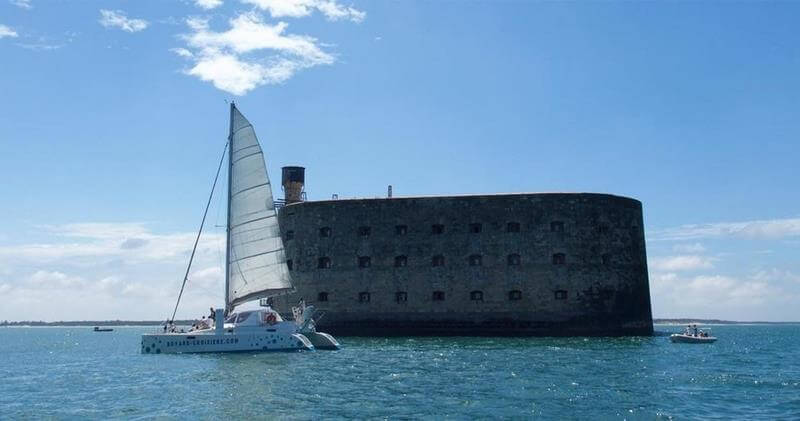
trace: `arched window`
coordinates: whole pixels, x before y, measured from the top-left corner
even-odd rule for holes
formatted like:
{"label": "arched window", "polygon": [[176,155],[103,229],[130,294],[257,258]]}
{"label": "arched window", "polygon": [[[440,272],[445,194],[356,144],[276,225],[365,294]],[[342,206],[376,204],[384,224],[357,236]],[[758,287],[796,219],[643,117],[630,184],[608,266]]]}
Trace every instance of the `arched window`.
{"label": "arched window", "polygon": [[469,226],[469,232],[472,233],[480,233],[482,230],[482,224],[480,223],[471,223]]}
{"label": "arched window", "polygon": [[397,291],[395,295],[395,299],[397,303],[403,303],[407,302],[407,292],[403,291]]}
{"label": "arched window", "polygon": [[395,259],[394,266],[397,267],[403,267],[407,266],[407,256],[403,255],[399,255],[401,256],[396,256]]}
{"label": "arched window", "polygon": [[566,260],[566,257],[564,253],[556,253],[552,255],[552,263],[555,265],[561,265],[565,264]]}
{"label": "arched window", "polygon": [[366,303],[370,301],[370,293],[365,291],[359,293],[359,302],[364,303]]}
{"label": "arched window", "polygon": [[556,290],[554,293],[556,301],[557,300],[566,300],[567,298],[567,291],[565,290]]}
{"label": "arched window", "polygon": [[369,268],[371,265],[371,257],[369,256],[359,256],[358,259],[358,266],[361,268]]}
{"label": "arched window", "polygon": [[439,266],[444,266],[445,260],[444,256],[442,255],[437,255],[432,257],[432,266],[436,267]]}
{"label": "arched window", "polygon": [[552,232],[563,232],[564,230],[564,222],[562,221],[552,221],[550,226]]}
{"label": "arched window", "polygon": [[507,222],[506,232],[511,233],[516,233],[520,232],[520,223],[516,222]]}
{"label": "arched window", "polygon": [[436,224],[432,225],[432,233],[435,234],[443,234],[444,232],[444,225],[442,224]]}
{"label": "arched window", "polygon": [[323,227],[319,229],[319,236],[322,237],[331,237],[332,231],[330,227]]}
{"label": "arched window", "polygon": [[482,264],[482,256],[478,254],[474,254],[469,257],[469,265],[472,266],[481,266]]}
{"label": "arched window", "polygon": [[367,226],[362,226],[358,228],[358,234],[363,237],[368,236],[371,234],[371,227]]}
{"label": "arched window", "polygon": [[285,240],[288,241],[293,239],[294,237],[294,231],[292,230],[288,230],[290,231],[286,231],[285,236]]}
{"label": "arched window", "polygon": [[611,254],[607,253],[606,253],[602,255],[602,264],[605,265],[610,265],[611,263]]}
{"label": "arched window", "polygon": [[475,301],[483,301],[483,292],[478,290],[476,290],[470,292],[470,300]]}
{"label": "arched window", "polygon": [[511,254],[507,256],[507,264],[510,266],[516,266],[520,265],[521,259],[520,255],[518,254]]}
{"label": "arched window", "polygon": [[407,225],[396,225],[395,228],[395,234],[398,235],[403,235],[407,234],[408,230],[408,229]]}
{"label": "arched window", "polygon": [[320,257],[318,260],[318,268],[322,269],[326,269],[331,267],[331,259],[328,257]]}
{"label": "arched window", "polygon": [[514,301],[521,300],[522,296],[522,292],[519,290],[510,290],[508,294],[508,298],[510,301]]}
{"label": "arched window", "polygon": [[329,296],[328,292],[319,292],[317,297],[317,301],[320,302],[327,302],[329,297]]}
{"label": "arched window", "polygon": [[445,299],[445,295],[444,291],[442,291],[436,290],[438,291],[433,291],[432,298],[433,301],[444,301]]}

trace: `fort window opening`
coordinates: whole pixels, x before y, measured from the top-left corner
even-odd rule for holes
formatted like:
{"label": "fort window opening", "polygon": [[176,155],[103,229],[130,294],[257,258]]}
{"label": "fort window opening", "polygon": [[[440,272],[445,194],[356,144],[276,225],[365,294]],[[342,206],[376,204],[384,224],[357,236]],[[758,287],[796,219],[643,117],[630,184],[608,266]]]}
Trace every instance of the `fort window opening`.
{"label": "fort window opening", "polygon": [[432,298],[433,301],[444,301],[445,299],[445,295],[444,291],[433,291]]}
{"label": "fort window opening", "polygon": [[601,224],[597,226],[597,229],[598,233],[605,234],[609,232],[609,226],[605,224]]}
{"label": "fort window opening", "polygon": [[287,240],[288,241],[293,239],[294,237],[294,231],[292,230],[290,230],[285,233],[285,240]]}
{"label": "fort window opening", "polygon": [[394,266],[397,267],[403,267],[407,266],[407,256],[403,255],[399,256],[396,256]]}
{"label": "fort window opening", "polygon": [[472,233],[480,233],[482,230],[482,224],[480,223],[471,223],[469,226],[469,232]]}
{"label": "fort window opening", "polygon": [[289,259],[287,259],[286,262],[288,270],[291,271],[293,270],[293,260]]}
{"label": "fort window opening", "polygon": [[371,227],[367,226],[362,226],[358,228],[358,235],[363,237],[368,236],[371,234]]}
{"label": "fort window opening", "polygon": [[319,236],[322,237],[330,237],[332,233],[332,231],[330,227],[323,227],[319,229]]}
{"label": "fort window opening", "polygon": [[478,290],[476,290],[470,292],[470,300],[475,301],[483,301],[483,292]]}
{"label": "fort window opening", "polygon": [[407,302],[407,292],[403,291],[397,291],[395,295],[395,299],[397,303],[402,303]]}
{"label": "fort window opening", "polygon": [[320,257],[318,260],[318,268],[322,269],[326,269],[331,267],[331,259],[328,257]]}
{"label": "fort window opening", "polygon": [[558,300],[566,300],[567,298],[567,291],[565,290],[556,290],[554,294],[555,294],[555,299]]}
{"label": "fort window opening", "polygon": [[522,294],[523,293],[519,290],[510,290],[508,294],[508,298],[510,301],[514,301],[521,300]]}
{"label": "fort window opening", "polygon": [[510,233],[516,233],[520,232],[520,223],[516,222],[508,222],[507,224],[506,231]]}
{"label": "fort window opening", "polygon": [[437,255],[432,257],[432,266],[436,267],[439,266],[444,266],[445,260],[444,256],[442,255]]}
{"label": "fort window opening", "polygon": [[407,225],[396,225],[395,228],[395,234],[398,235],[403,235],[407,234],[408,230],[408,229]]}
{"label": "fort window opening", "polygon": [[319,292],[317,297],[317,301],[320,302],[327,302],[328,300],[328,292]]}
{"label": "fort window opening", "polygon": [[606,253],[602,255],[602,264],[605,265],[610,265],[611,263],[611,254],[607,253]]}
{"label": "fort window opening", "polygon": [[469,265],[472,266],[481,266],[482,264],[482,256],[477,254],[476,254],[469,256]]}
{"label": "fort window opening", "polygon": [[510,266],[516,266],[520,265],[521,259],[520,255],[518,254],[511,254],[507,256],[507,264]]}
{"label": "fort window opening", "polygon": [[552,261],[554,265],[561,265],[565,264],[566,261],[566,257],[564,253],[556,253],[552,255]]}
{"label": "fort window opening", "polygon": [[562,221],[555,221],[551,222],[551,231],[554,232],[563,232],[564,230],[564,222]]}
{"label": "fort window opening", "polygon": [[358,259],[358,266],[361,268],[367,268],[371,266],[371,257],[369,256],[359,256]]}
{"label": "fort window opening", "polygon": [[436,224],[432,225],[432,233],[435,234],[443,234],[444,232],[444,225],[442,224]]}
{"label": "fort window opening", "polygon": [[370,293],[368,292],[360,292],[359,295],[359,302],[364,303],[369,302],[370,300]]}

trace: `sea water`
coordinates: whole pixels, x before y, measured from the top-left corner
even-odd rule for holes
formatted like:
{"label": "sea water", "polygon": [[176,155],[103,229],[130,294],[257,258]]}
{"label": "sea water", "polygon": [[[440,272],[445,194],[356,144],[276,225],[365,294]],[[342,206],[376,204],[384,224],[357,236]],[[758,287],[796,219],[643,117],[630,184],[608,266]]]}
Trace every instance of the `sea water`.
{"label": "sea water", "polygon": [[679,331],[681,326],[657,326],[658,336],[615,338],[340,338],[343,350],[289,353],[140,355],[140,334],[154,328],[120,327],[109,333],[93,333],[90,328],[0,328],[0,419],[49,418],[63,419],[148,418],[219,419],[340,419],[344,418],[441,419],[533,418],[548,419],[800,419],[800,325],[740,325],[713,327],[719,341],[713,344],[672,344],[666,334]]}

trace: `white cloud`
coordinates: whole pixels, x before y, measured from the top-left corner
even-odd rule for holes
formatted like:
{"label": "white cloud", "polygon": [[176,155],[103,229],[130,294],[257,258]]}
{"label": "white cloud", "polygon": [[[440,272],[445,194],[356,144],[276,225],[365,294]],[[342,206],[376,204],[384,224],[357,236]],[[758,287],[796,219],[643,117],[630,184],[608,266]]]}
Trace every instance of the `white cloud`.
{"label": "white cloud", "polygon": [[648,266],[654,270],[665,271],[683,271],[713,268],[713,262],[712,258],[696,255],[678,255],[680,256],[654,257],[649,259]]}
{"label": "white cloud", "polygon": [[[147,229],[143,223],[81,223],[41,227],[47,232],[58,238],[63,238],[68,241],[54,241],[43,243],[32,243],[10,246],[0,246],[0,261],[17,262],[21,261],[47,263],[69,260],[71,265],[79,265],[87,262],[92,263],[114,259],[129,263],[167,261],[185,257],[191,248],[197,233],[184,233],[156,234]],[[217,252],[223,243],[224,235],[204,232],[199,247],[199,252]]]}
{"label": "white cloud", "polygon": [[100,10],[101,16],[99,23],[108,28],[113,28],[115,27],[131,33],[140,31],[146,29],[149,24],[146,20],[140,19],[128,18],[124,12],[119,10],[115,11],[102,9]]}
{"label": "white cloud", "polygon": [[187,19],[187,24],[194,32],[183,36],[192,51],[185,49],[173,49],[176,53],[193,61],[193,67],[185,71],[185,73],[213,83],[219,89],[238,95],[243,95],[259,86],[266,84],[279,84],[289,79],[299,70],[319,65],[331,64],[336,60],[333,56],[320,48],[315,38],[301,35],[285,34],[289,24],[282,22],[274,24],[265,23],[260,15],[254,12],[240,14],[229,21],[230,29],[220,32],[211,31],[208,20],[197,18]]}
{"label": "white cloud", "polygon": [[9,0],[10,3],[14,5],[23,9],[29,10],[33,7],[31,3],[31,0]]}
{"label": "white cloud", "polygon": [[184,58],[190,58],[194,57],[193,53],[187,49],[183,48],[173,48],[169,50]]}
{"label": "white cloud", "polygon": [[84,284],[84,281],[81,277],[69,276],[61,272],[55,271],[38,270],[28,278],[28,283],[34,286],[47,289],[54,288],[70,288],[80,286]]}
{"label": "white cloud", "polygon": [[[155,233],[142,223],[81,223],[39,227],[34,236],[45,236],[45,240],[34,243],[0,246],[0,291],[3,295],[4,305],[0,307],[0,319],[26,320],[127,319],[159,319],[171,314],[184,275],[196,232]],[[224,234],[211,231],[203,234],[200,241],[191,273],[178,314],[179,318],[204,314],[210,305],[221,305],[223,298],[224,274],[221,263],[224,258]]]}
{"label": "white cloud", "polygon": [[223,4],[223,0],[195,0],[195,5],[201,8],[208,10],[213,9],[222,5]]}
{"label": "white cloud", "polygon": [[704,238],[727,237],[737,237],[767,239],[773,239],[800,236],[800,218],[788,218],[784,219],[760,220],[737,222],[725,222],[705,224],[693,224],[649,232],[651,240],[656,241],[664,240],[669,241],[684,241]]}
{"label": "white cloud", "polygon": [[5,25],[0,24],[0,39],[7,37],[15,38],[18,37],[18,33],[11,28]]}
{"label": "white cloud", "polygon": [[797,297],[797,288],[789,289],[777,282],[772,282],[753,276],[742,278],[717,274],[713,275],[702,275],[683,277],[675,273],[655,273],[650,275],[651,285],[651,295],[654,317],[681,318],[691,317],[747,321],[762,320],[795,320],[800,318],[800,314],[785,306]]}
{"label": "white cloud", "polygon": [[255,5],[262,10],[268,11],[273,18],[290,17],[296,18],[310,16],[314,10],[318,11],[331,21],[346,19],[356,22],[361,22],[366,18],[366,13],[349,6],[344,6],[340,4],[335,0],[242,0],[243,3]]}
{"label": "white cloud", "polygon": [[673,246],[673,251],[680,253],[686,253],[690,254],[695,253],[702,253],[706,251],[706,247],[699,243],[695,243],[691,244],[677,244]]}

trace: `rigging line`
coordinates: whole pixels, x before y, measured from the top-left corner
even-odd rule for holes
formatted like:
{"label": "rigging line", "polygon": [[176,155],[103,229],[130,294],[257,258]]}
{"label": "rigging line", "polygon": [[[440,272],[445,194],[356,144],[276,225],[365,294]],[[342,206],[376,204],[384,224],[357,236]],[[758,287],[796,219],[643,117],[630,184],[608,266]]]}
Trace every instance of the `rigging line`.
{"label": "rigging line", "polygon": [[226,142],[222,157],[221,157],[212,187],[203,216],[198,233],[196,237],[185,275],[182,284],[180,292],[170,321],[174,320],[175,315],[181,299],[188,277],[198,244],[204,225],[213,195],[219,176],[224,159],[227,152],[228,142]]}

